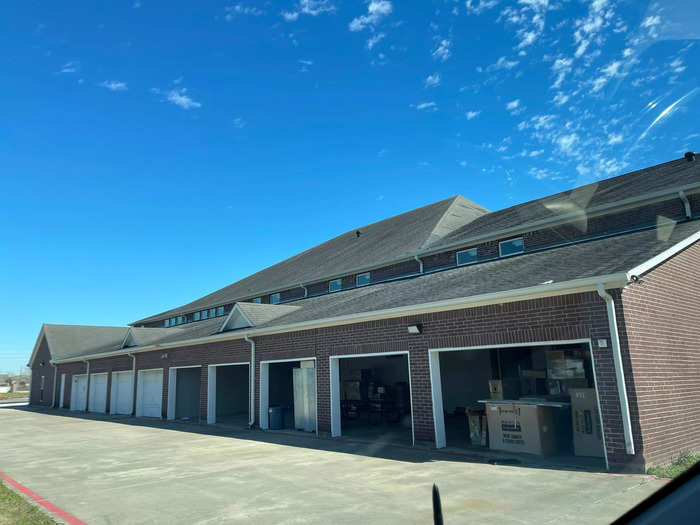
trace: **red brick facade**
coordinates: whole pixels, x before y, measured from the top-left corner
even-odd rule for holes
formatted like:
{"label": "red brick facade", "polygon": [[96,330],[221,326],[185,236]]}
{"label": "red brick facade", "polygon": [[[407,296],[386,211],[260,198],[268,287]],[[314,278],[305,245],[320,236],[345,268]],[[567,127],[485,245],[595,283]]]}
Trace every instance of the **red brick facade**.
{"label": "red brick facade", "polygon": [[628,376],[629,391],[633,421],[638,421],[640,435],[636,436],[639,450],[647,464],[660,464],[668,462],[681,451],[700,451],[700,436],[695,430],[700,424],[700,295],[700,242],[695,244],[644,275],[640,284],[627,287],[622,294],[622,303],[620,329],[625,335],[623,345],[630,360],[631,370]]}
{"label": "red brick facade", "polygon": [[[54,387],[54,367],[50,364],[51,358],[48,345],[45,338],[43,337],[36,354],[32,371],[30,386],[30,404],[36,405],[51,406]],[[42,383],[42,376],[43,378],[43,393],[41,387]]]}

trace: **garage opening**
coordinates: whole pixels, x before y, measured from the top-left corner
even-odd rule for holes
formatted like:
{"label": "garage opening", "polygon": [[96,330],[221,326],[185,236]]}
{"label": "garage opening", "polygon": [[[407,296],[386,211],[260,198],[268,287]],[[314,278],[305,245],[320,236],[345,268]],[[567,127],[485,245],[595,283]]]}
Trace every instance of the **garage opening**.
{"label": "garage opening", "polygon": [[261,362],[260,373],[260,416],[261,428],[268,428],[272,430],[295,430],[307,432],[316,432],[317,428],[316,419],[316,375],[315,360],[308,359],[276,362]]}
{"label": "garage opening", "polygon": [[437,446],[472,450],[488,451],[488,455],[511,454],[526,454],[557,463],[583,465],[595,467],[604,466],[604,444],[590,345],[586,343],[437,351],[430,353],[431,376]]}
{"label": "garage opening", "polygon": [[110,414],[116,414],[131,415],[133,408],[133,371],[120,371],[112,373],[110,399]]}
{"label": "garage opening", "polygon": [[248,363],[237,363],[239,364],[215,365],[209,365],[208,374],[208,412],[207,421],[211,424],[217,423],[230,426],[243,427],[248,425],[250,417],[250,401],[249,397],[250,377]]}
{"label": "garage opening", "polygon": [[70,394],[70,410],[79,411],[85,411],[87,408],[87,398],[88,378],[87,374],[82,374],[78,375],[73,375]]}
{"label": "garage opening", "polygon": [[201,365],[188,367],[170,367],[169,372],[168,395],[168,405],[167,416],[169,420],[198,421],[200,417]]}
{"label": "garage opening", "polygon": [[95,373],[90,375],[89,396],[89,412],[105,413],[107,406],[107,393],[108,373]]}
{"label": "garage opening", "polygon": [[347,356],[331,358],[332,422],[332,434],[393,443],[413,444],[412,414],[408,354],[402,353],[355,357]]}
{"label": "garage opening", "polygon": [[136,417],[147,417],[162,418],[163,376],[163,369],[152,369],[150,370],[139,370],[137,377],[137,389],[136,412]]}

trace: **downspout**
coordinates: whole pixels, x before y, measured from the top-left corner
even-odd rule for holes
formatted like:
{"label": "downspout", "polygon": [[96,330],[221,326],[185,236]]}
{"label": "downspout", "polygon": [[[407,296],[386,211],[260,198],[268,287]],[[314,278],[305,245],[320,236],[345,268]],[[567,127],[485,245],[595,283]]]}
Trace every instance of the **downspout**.
{"label": "downspout", "polygon": [[57,365],[52,361],[50,361],[50,363],[54,368],[53,389],[53,394],[51,408],[55,408],[56,395],[57,385]]}
{"label": "downspout", "polygon": [[606,303],[609,328],[611,339],[613,359],[617,384],[623,427],[627,455],[634,455],[635,451],[631,425],[631,421],[624,374],[616,316],[615,305],[612,297],[605,289],[604,284],[600,283],[597,286],[597,291],[600,296]]}
{"label": "downspout", "polygon": [[89,404],[90,398],[89,400],[90,390],[90,361],[88,360],[84,360],[87,366],[86,365],[87,380],[86,401],[85,411],[87,412],[89,408]]}
{"label": "downspout", "polygon": [[413,257],[419,264],[419,273],[422,274],[424,273],[423,261],[417,256],[419,255],[414,255]]}
{"label": "downspout", "polygon": [[679,196],[684,206],[685,213],[687,219],[691,219],[692,217],[692,212],[690,203],[684,191],[682,190],[680,191],[679,192]]}
{"label": "downspout", "polygon": [[308,296],[308,289],[304,285],[300,283],[299,287],[303,288],[304,292],[304,297],[302,298],[307,298]]}
{"label": "downspout", "polygon": [[136,358],[135,354],[131,353],[127,353],[128,356],[132,358],[132,399],[131,416],[135,416],[135,411],[136,395],[135,391],[136,381]]}
{"label": "downspout", "polygon": [[250,370],[250,414],[249,427],[252,428],[255,423],[255,342],[246,335],[245,334],[244,338],[246,342],[250,343],[251,347]]}

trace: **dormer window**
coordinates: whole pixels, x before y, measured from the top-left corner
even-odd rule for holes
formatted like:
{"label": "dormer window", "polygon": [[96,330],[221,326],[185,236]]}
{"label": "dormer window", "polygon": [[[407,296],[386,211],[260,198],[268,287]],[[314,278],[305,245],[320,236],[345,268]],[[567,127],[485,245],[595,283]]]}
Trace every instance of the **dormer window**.
{"label": "dormer window", "polygon": [[280,293],[275,293],[270,295],[270,303],[273,304],[278,304],[280,301]]}
{"label": "dormer window", "polygon": [[477,248],[472,248],[470,249],[464,250],[457,252],[457,265],[464,265],[471,264],[477,262]]}
{"label": "dormer window", "polygon": [[208,312],[207,310],[203,310],[201,313],[201,318],[202,320],[206,320],[208,317]]}
{"label": "dormer window", "polygon": [[503,257],[520,253],[524,253],[524,242],[522,237],[519,237],[499,242],[499,255]]}
{"label": "dormer window", "polygon": [[260,304],[262,303],[262,299],[261,297],[257,297],[253,299],[252,298],[252,303],[256,304]]}
{"label": "dormer window", "polygon": [[342,279],[334,279],[329,282],[329,292],[333,292],[338,291],[342,289]]}
{"label": "dormer window", "polygon": [[176,322],[178,325],[183,323],[183,316],[177,316],[177,320]]}
{"label": "dormer window", "polygon": [[217,316],[223,316],[224,314],[224,307],[222,306],[218,306],[216,312]]}
{"label": "dormer window", "polygon": [[371,279],[371,277],[370,272],[366,272],[364,273],[358,274],[356,277],[356,286],[361,287],[359,286],[364,286],[370,283]]}
{"label": "dormer window", "polygon": [[216,308],[212,308],[210,309],[209,310],[209,316],[210,318],[214,318],[216,315]]}
{"label": "dormer window", "polygon": [[169,319],[165,319],[164,322],[164,327],[166,327],[166,328],[170,326],[170,321]]}
{"label": "dormer window", "polygon": [[199,321],[201,316],[200,312],[195,312],[193,315],[193,320],[195,321]]}

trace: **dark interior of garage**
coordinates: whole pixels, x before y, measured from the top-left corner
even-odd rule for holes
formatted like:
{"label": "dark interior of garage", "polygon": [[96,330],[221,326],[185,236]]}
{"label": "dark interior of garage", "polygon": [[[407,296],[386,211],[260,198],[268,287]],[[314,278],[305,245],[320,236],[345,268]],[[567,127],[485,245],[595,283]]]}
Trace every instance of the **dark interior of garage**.
{"label": "dark interior of garage", "polygon": [[579,463],[603,460],[603,442],[590,351],[587,344],[472,350],[439,352],[446,446],[463,449],[530,454],[545,458],[563,458]]}
{"label": "dark interior of garage", "polygon": [[389,355],[339,359],[341,414],[341,432],[344,436],[404,443],[412,443],[408,363],[406,355]]}
{"label": "dark interior of garage", "polygon": [[220,424],[247,425],[249,418],[249,365],[226,365],[216,367],[216,422]]}
{"label": "dark interior of garage", "polygon": [[199,420],[200,402],[201,374],[201,367],[193,368],[181,368],[176,370],[175,418],[187,420]]}

